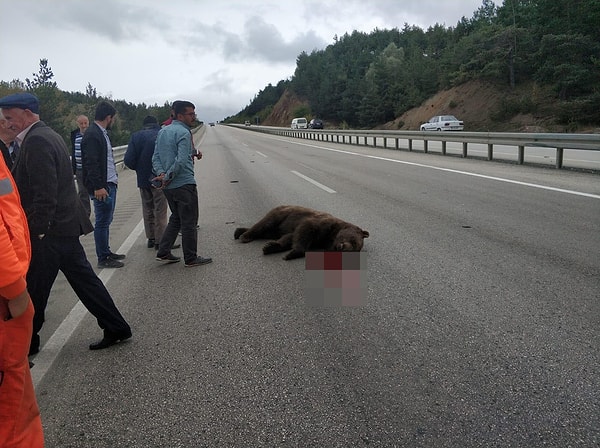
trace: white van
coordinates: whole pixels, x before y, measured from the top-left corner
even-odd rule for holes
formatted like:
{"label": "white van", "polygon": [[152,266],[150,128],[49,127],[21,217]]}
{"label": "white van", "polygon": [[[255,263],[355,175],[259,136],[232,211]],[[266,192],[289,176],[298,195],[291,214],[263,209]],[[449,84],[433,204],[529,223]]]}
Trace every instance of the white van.
{"label": "white van", "polygon": [[291,127],[293,129],[307,129],[308,125],[306,118],[302,117],[300,118],[295,118],[292,120]]}

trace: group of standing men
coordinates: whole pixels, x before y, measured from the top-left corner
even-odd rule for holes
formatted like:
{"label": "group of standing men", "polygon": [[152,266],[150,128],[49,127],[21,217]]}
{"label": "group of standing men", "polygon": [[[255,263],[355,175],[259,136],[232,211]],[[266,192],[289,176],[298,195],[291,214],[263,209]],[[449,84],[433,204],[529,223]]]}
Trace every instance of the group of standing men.
{"label": "group of standing men", "polygon": [[[43,433],[27,358],[40,350],[39,332],[43,324],[46,305],[57,274],[61,270],[78,297],[96,319],[104,334],[103,338],[89,347],[93,350],[104,349],[132,336],[131,328],[119,311],[109,293],[90,265],[79,238],[93,230],[99,269],[122,267],[125,256],[113,253],[109,246],[109,228],[115,209],[118,178],[108,132],[117,112],[108,102],[100,102],[96,108],[94,122],[88,127],[87,117],[78,117],[79,132],[72,135],[73,156],[71,161],[64,140],[39,118],[39,100],[29,93],[19,93],[0,98],[0,195],[0,397],[0,439],[9,447],[43,447]],[[155,118],[148,117],[145,125],[153,129],[133,136],[128,149],[130,167],[136,169],[142,199],[148,244],[157,250],[156,259],[166,264],[181,261],[171,253],[177,236],[181,231],[185,267],[209,264],[212,259],[197,256],[198,197],[193,172],[194,147],[190,128],[195,118],[195,106],[186,100],[173,103],[173,123],[159,131]],[[94,206],[95,226],[90,223],[90,197]],[[172,213],[166,225],[165,199]],[[141,151],[133,157],[139,142]],[[72,180],[75,173],[78,189]]]}
{"label": "group of standing men", "polygon": [[[198,198],[196,182],[194,175],[194,158],[202,159],[202,153],[194,148],[191,127],[196,119],[195,106],[190,101],[175,101],[172,106],[172,119],[169,124],[161,129],[155,116],[147,116],[144,120],[144,129],[133,134],[124,157],[124,164],[132,169],[136,170],[138,187],[141,195],[145,230],[149,247],[157,249],[156,260],[163,263],[178,263],[182,258],[172,254],[171,249],[176,248],[175,241],[180,232],[185,267],[192,267],[212,263],[212,258],[197,255]],[[167,224],[167,204],[172,212]]]}

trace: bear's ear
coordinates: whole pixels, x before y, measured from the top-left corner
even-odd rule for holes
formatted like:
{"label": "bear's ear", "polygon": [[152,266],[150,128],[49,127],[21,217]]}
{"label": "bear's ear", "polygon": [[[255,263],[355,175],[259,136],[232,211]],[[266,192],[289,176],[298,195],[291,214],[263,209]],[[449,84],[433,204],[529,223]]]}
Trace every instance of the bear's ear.
{"label": "bear's ear", "polygon": [[370,236],[369,232],[365,230],[362,230],[363,238],[366,238]]}

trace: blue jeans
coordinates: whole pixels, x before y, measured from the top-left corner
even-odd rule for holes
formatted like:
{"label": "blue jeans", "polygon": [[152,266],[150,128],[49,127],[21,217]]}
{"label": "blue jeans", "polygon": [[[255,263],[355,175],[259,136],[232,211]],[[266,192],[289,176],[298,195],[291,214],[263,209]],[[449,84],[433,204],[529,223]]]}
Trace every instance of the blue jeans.
{"label": "blue jeans", "polygon": [[105,201],[100,201],[92,196],[94,206],[95,220],[94,237],[97,257],[99,262],[107,259],[111,252],[109,244],[109,228],[112,221],[116,202],[117,190],[117,185],[113,183],[108,183],[108,191],[109,195]]}

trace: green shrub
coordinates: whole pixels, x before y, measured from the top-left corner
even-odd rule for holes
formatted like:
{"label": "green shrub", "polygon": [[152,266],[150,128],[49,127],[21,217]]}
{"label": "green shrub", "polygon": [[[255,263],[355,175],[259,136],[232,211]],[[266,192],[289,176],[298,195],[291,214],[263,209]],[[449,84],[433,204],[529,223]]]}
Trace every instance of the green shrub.
{"label": "green shrub", "polygon": [[294,118],[299,117],[304,117],[309,116],[311,115],[311,111],[310,106],[306,105],[300,105],[293,110],[293,116]]}

